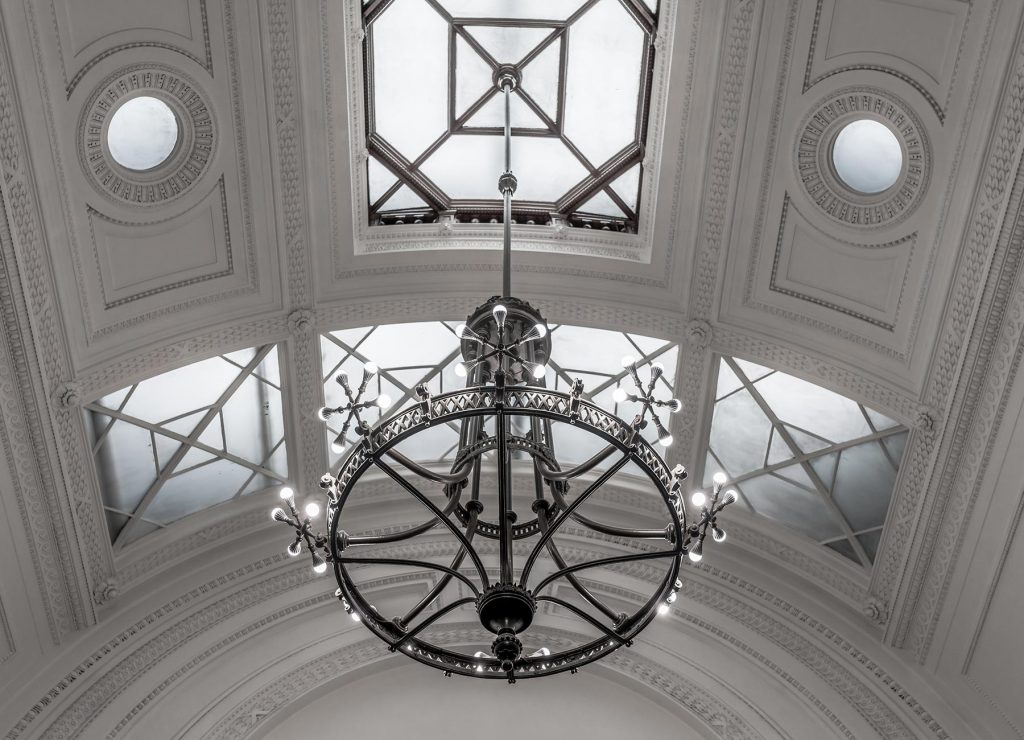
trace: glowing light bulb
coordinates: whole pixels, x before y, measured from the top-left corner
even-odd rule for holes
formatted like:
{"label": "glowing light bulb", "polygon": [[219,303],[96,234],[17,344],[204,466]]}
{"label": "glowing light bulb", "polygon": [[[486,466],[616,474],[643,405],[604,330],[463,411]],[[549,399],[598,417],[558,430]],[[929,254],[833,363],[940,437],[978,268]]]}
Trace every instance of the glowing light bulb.
{"label": "glowing light bulb", "polygon": [[670,607],[667,603],[662,603],[658,605],[657,610],[658,615],[666,615],[670,611]]}
{"label": "glowing light bulb", "polygon": [[288,555],[293,557],[298,556],[301,552],[301,543],[298,541],[294,541],[288,546],[287,551]]}
{"label": "glowing light bulb", "polygon": [[538,338],[544,338],[548,332],[547,328],[544,324],[538,323],[531,328],[536,334]]}
{"label": "glowing light bulb", "polygon": [[324,573],[327,569],[327,564],[325,559],[319,552],[313,551],[312,553],[313,571],[318,574]]}
{"label": "glowing light bulb", "polygon": [[716,485],[720,486],[724,485],[727,480],[727,477],[725,473],[721,471],[717,471],[713,476],[712,480]]}
{"label": "glowing light bulb", "polygon": [[675,591],[671,592],[670,593],[666,599],[667,603],[671,604],[675,602],[677,598],[677,595]]}
{"label": "glowing light bulb", "polygon": [[373,362],[366,362],[363,368],[364,372],[367,376],[371,376],[375,375],[379,372],[379,368],[377,364]]}
{"label": "glowing light bulb", "polygon": [[289,500],[293,498],[294,492],[292,488],[286,486],[281,488],[279,495],[282,500]]}
{"label": "glowing light bulb", "polygon": [[353,611],[350,615],[353,621],[357,622],[361,622],[361,617],[357,612]]}
{"label": "glowing light bulb", "polygon": [[326,572],[327,566],[326,562],[322,562],[320,563],[314,564],[313,568],[312,568],[314,572],[318,574],[322,574]]}
{"label": "glowing light bulb", "polygon": [[377,396],[375,403],[380,409],[385,410],[389,408],[393,404],[391,397],[386,394],[382,393]]}
{"label": "glowing light bulb", "polygon": [[692,494],[691,499],[692,504],[697,507],[701,507],[705,505],[707,498],[703,492],[697,491]]}
{"label": "glowing light bulb", "polygon": [[546,370],[544,365],[540,365],[538,364],[533,367],[531,375],[536,379],[540,379],[544,378],[546,374]]}
{"label": "glowing light bulb", "polygon": [[659,362],[655,362],[650,365],[651,378],[659,378],[664,372],[664,366]]}
{"label": "glowing light bulb", "polygon": [[725,541],[727,536],[725,530],[720,528],[716,526],[712,530],[712,535],[715,542],[721,542]]}
{"label": "glowing light bulb", "polygon": [[662,446],[667,447],[671,446],[674,440],[673,435],[666,433],[659,437],[658,441]]}
{"label": "glowing light bulb", "polygon": [[682,410],[683,405],[681,400],[673,398],[668,403],[668,408],[671,413],[677,413]]}
{"label": "glowing light bulb", "polygon": [[628,397],[628,394],[626,390],[618,386],[613,392],[613,400],[617,403],[622,403],[626,401]]}
{"label": "glowing light bulb", "polygon": [[738,500],[738,495],[736,491],[730,488],[725,494],[722,501],[722,505],[728,505],[734,503]]}
{"label": "glowing light bulb", "polygon": [[289,518],[285,511],[278,506],[271,511],[271,516],[273,520],[283,522],[288,522]]}
{"label": "glowing light bulb", "polygon": [[322,421],[328,421],[333,414],[335,410],[325,406],[318,409],[317,413],[317,417]]}
{"label": "glowing light bulb", "polygon": [[476,667],[476,672],[481,673],[484,671],[484,666],[481,664],[477,664]]}
{"label": "glowing light bulb", "polygon": [[464,324],[460,324],[456,326],[455,331],[456,336],[460,338],[467,338],[468,334],[468,327]]}
{"label": "glowing light bulb", "polygon": [[335,376],[335,381],[340,385],[345,386],[348,381],[348,374],[346,370],[340,370]]}
{"label": "glowing light bulb", "polygon": [[703,556],[702,553],[702,543],[698,542],[698,543],[693,549],[688,552],[688,557],[692,562],[696,563],[701,561]]}
{"label": "glowing light bulb", "polygon": [[626,355],[622,357],[621,363],[623,368],[629,368],[635,365],[636,359],[630,355]]}
{"label": "glowing light bulb", "polygon": [[333,440],[330,445],[332,452],[338,455],[342,454],[346,448],[344,441],[337,439]]}
{"label": "glowing light bulb", "polygon": [[507,308],[501,304],[496,304],[492,309],[492,315],[500,327],[504,324],[507,314]]}
{"label": "glowing light bulb", "polygon": [[308,517],[313,518],[318,516],[320,512],[320,506],[315,502],[309,502],[305,508],[305,512]]}
{"label": "glowing light bulb", "polygon": [[468,369],[466,365],[462,362],[458,362],[454,367],[455,374],[459,377],[466,377],[468,374]]}

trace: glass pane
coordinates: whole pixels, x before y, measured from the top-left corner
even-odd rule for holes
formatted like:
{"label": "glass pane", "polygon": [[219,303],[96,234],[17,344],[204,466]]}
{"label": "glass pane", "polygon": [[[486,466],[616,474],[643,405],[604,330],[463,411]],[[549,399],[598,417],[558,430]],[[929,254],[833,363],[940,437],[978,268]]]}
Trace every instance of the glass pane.
{"label": "glass pane", "polygon": [[716,404],[710,439],[710,446],[731,477],[760,469],[763,465],[772,425],[761,411],[747,390],[742,390]]}
{"label": "glass pane", "polygon": [[608,194],[602,189],[576,209],[579,212],[587,213],[618,218],[622,218],[627,215],[619,208]]}
{"label": "glass pane", "polygon": [[488,92],[496,89],[493,78],[493,71],[490,66],[461,35],[455,35],[456,47],[455,106],[456,116],[461,116],[471,104]]}
{"label": "glass pane", "polygon": [[368,169],[369,199],[371,203],[376,203],[380,198],[397,180],[395,176],[375,158],[371,156],[368,160]]}
{"label": "glass pane", "polygon": [[636,164],[616,179],[612,181],[611,187],[631,209],[636,210],[639,194],[640,173],[641,165]]}
{"label": "glass pane", "polygon": [[[151,437],[148,431],[121,421],[115,421],[111,427],[96,455],[96,466],[102,486],[104,504],[121,511],[130,512],[134,510],[156,478],[156,469],[153,454]],[[103,430],[111,419],[88,411],[93,417],[97,431]]]}
{"label": "glass pane", "polygon": [[881,431],[899,426],[898,422],[874,410],[864,406],[865,411],[870,419],[872,424],[876,430]]}
{"label": "glass pane", "polygon": [[773,373],[772,369],[755,363],[740,359],[734,357],[734,361],[742,372],[750,382],[756,382],[757,380]]}
{"label": "glass pane", "polygon": [[372,36],[374,88],[373,104],[377,131],[409,160],[413,160],[447,130],[448,44],[448,25],[425,0],[395,0],[388,9],[377,18],[369,29]]}
{"label": "glass pane", "polygon": [[[456,199],[493,198],[497,197],[496,174],[504,170],[504,144],[502,135],[462,135],[456,134],[451,137],[429,157],[422,167],[423,172],[443,190]],[[543,137],[516,137],[512,157],[513,168],[519,180],[516,199],[553,202],[586,176],[587,172],[560,140]],[[467,167],[469,161],[473,166]]]}
{"label": "glass pane", "polygon": [[895,481],[896,472],[885,458],[881,449],[876,443],[865,443],[842,452],[833,497],[853,530],[857,531],[881,526],[885,520]]}
{"label": "glass pane", "polygon": [[641,64],[645,45],[645,34],[617,0],[601,0],[585,13],[571,28],[567,71],[565,125],[566,134],[593,164],[598,165],[635,140]]}
{"label": "glass pane", "polygon": [[554,29],[549,27],[476,26],[469,26],[465,28],[499,64],[516,64],[551,34]]}
{"label": "glass pane", "polygon": [[536,101],[552,120],[557,120],[558,106],[558,93],[559,71],[562,41],[558,40],[548,46],[536,57],[527,64],[521,71],[522,78],[521,89],[527,93]]}
{"label": "glass pane", "polygon": [[728,364],[724,362],[720,362],[718,380],[716,392],[716,399],[720,399],[729,394],[743,387],[742,381],[737,377]]}
{"label": "glass pane", "polygon": [[212,463],[192,470],[171,478],[163,485],[146,511],[146,517],[161,524],[168,524],[189,514],[231,499],[243,486],[252,474],[252,471],[226,460],[218,460]]}
{"label": "glass pane", "polygon": [[235,366],[217,357],[195,363],[165,373],[140,383],[124,407],[124,413],[149,422],[157,423],[176,417],[188,410],[206,407],[214,403],[241,371]]}
{"label": "glass pane", "polygon": [[382,211],[390,211],[424,207],[427,205],[408,185],[402,185],[396,193],[383,204],[380,209]]}
{"label": "glass pane", "polygon": [[[769,474],[743,482],[743,490],[754,512],[767,517],[818,540],[842,536],[842,528],[832,512],[817,493],[808,491],[776,476]],[[793,474],[791,469],[784,469],[781,474]]]}
{"label": "glass pane", "polygon": [[833,542],[827,543],[826,546],[834,550],[847,558],[860,565],[861,563],[848,539],[842,539]]}
{"label": "glass pane", "polygon": [[816,385],[782,373],[776,373],[756,383],[758,390],[779,418],[835,442],[844,441],[868,434],[870,430],[856,402]]}
{"label": "glass pane", "polygon": [[856,537],[864,549],[869,558],[874,562],[880,542],[882,530],[878,529],[871,532],[865,533]]}
{"label": "glass pane", "polygon": [[555,20],[565,20],[583,4],[584,0],[442,0],[441,5],[456,18],[511,18]]}
{"label": "glass pane", "polygon": [[[504,95],[495,95],[490,98],[482,108],[466,121],[465,126],[473,128],[498,127],[503,129],[504,125],[505,106]],[[547,126],[517,93],[513,93],[510,99],[510,120],[513,128],[543,129],[547,131]],[[517,139],[516,147],[520,146]]]}

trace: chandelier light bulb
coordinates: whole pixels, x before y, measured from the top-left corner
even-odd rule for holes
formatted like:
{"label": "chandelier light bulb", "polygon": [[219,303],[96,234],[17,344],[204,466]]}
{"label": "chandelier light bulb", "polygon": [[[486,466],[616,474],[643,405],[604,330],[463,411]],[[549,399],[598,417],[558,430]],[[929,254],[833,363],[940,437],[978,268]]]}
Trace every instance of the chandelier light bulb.
{"label": "chandelier light bulb", "polygon": [[323,574],[327,569],[327,563],[323,556],[318,552],[314,551],[312,554],[313,571],[318,574]]}
{"label": "chandelier light bulb", "polygon": [[348,382],[348,374],[346,370],[340,370],[335,376],[335,380],[338,384],[342,386],[346,386]]}
{"label": "chandelier light bulb", "polygon": [[305,512],[308,517],[313,518],[317,517],[320,513],[320,509],[319,505],[315,502],[309,502],[305,508]]}
{"label": "chandelier light bulb", "polygon": [[532,332],[536,333],[537,338],[544,338],[548,332],[547,328],[544,324],[538,323],[533,325]]}
{"label": "chandelier light bulb", "polygon": [[324,406],[317,410],[317,415],[318,419],[322,421],[328,421],[335,411],[329,407]]}
{"label": "chandelier light bulb", "polygon": [[368,362],[364,364],[363,370],[366,375],[371,377],[375,375],[379,372],[379,368],[377,364],[373,362]]}
{"label": "chandelier light bulb", "polygon": [[294,493],[293,489],[287,486],[285,486],[280,489],[279,495],[282,500],[289,500],[294,497]]}
{"label": "chandelier light bulb", "polygon": [[725,473],[721,471],[717,471],[713,476],[712,480],[716,485],[721,486],[725,484],[727,480],[727,477]]}
{"label": "chandelier light bulb", "polygon": [[454,330],[457,337],[462,338],[468,338],[470,335],[468,328],[465,324],[458,324]]}
{"label": "chandelier light bulb", "polygon": [[712,530],[712,534],[714,542],[721,542],[725,541],[727,536],[725,530],[715,526]]}
{"label": "chandelier light bulb", "polygon": [[613,392],[612,396],[615,403],[622,403],[626,401],[628,397],[628,393],[625,389],[621,387],[617,387]]}
{"label": "chandelier light bulb", "polygon": [[462,362],[458,362],[454,367],[455,374],[459,377],[466,377],[468,374],[468,369],[466,365]]}
{"label": "chandelier light bulb", "polygon": [[667,604],[671,604],[675,602],[677,598],[677,595],[675,591],[671,592],[670,593],[666,599]]}
{"label": "chandelier light bulb", "polygon": [[738,499],[738,495],[736,491],[730,488],[725,494],[722,501],[722,506],[727,505],[735,503]]}
{"label": "chandelier light bulb", "polygon": [[662,615],[663,616],[667,614],[670,610],[670,606],[666,603],[662,603],[658,605],[657,610],[658,615]]}
{"label": "chandelier light bulb", "polygon": [[500,328],[504,325],[507,315],[507,308],[502,304],[496,304],[492,310],[492,315]]}
{"label": "chandelier light bulb", "polygon": [[692,494],[691,499],[692,504],[697,507],[700,507],[704,506],[707,500],[706,496],[703,492],[697,491]]}
{"label": "chandelier light bulb", "polygon": [[353,621],[356,622],[360,622],[361,618],[358,612],[352,611],[350,615]]}
{"label": "chandelier light bulb", "polygon": [[546,374],[546,370],[544,365],[537,364],[533,367],[531,375],[536,379],[540,379],[544,378]]}
{"label": "chandelier light bulb", "polygon": [[667,447],[671,446],[674,440],[673,436],[669,433],[665,432],[659,436],[658,442],[663,446]]}
{"label": "chandelier light bulb", "polygon": [[298,541],[294,541],[288,546],[287,551],[288,555],[293,557],[298,556],[301,552],[301,543]]}
{"label": "chandelier light bulb", "polygon": [[677,413],[682,410],[683,405],[680,399],[672,398],[668,403],[668,408],[671,413]]}
{"label": "chandelier light bulb", "polygon": [[655,362],[650,365],[651,378],[656,379],[662,376],[664,372],[664,366],[659,362]]}
{"label": "chandelier light bulb", "polygon": [[344,452],[346,448],[345,441],[340,435],[339,437],[332,441],[330,446],[333,453],[339,455]]}
{"label": "chandelier light bulb", "polygon": [[688,556],[691,562],[697,563],[701,561],[703,556],[702,551],[702,543],[698,542],[696,546],[688,552]]}
{"label": "chandelier light bulb", "polygon": [[392,404],[392,400],[390,396],[386,394],[382,393],[377,396],[375,403],[380,409],[385,410],[389,408]]}
{"label": "chandelier light bulb", "polygon": [[626,355],[622,357],[621,362],[623,368],[630,368],[635,366],[636,361],[634,357],[630,355]]}
{"label": "chandelier light bulb", "polygon": [[271,516],[273,520],[283,522],[288,522],[289,518],[285,511],[279,507],[275,507],[271,512]]}

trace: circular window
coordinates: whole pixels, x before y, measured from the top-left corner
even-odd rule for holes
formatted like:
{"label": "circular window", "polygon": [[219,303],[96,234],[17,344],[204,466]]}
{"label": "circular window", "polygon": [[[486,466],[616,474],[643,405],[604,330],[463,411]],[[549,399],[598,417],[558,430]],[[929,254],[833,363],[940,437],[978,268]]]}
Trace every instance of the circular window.
{"label": "circular window", "polygon": [[899,141],[891,129],[881,122],[871,119],[859,119],[848,124],[842,128],[835,140],[832,151],[832,160],[837,175],[846,186],[857,192],[865,194],[876,194],[886,191],[899,180],[903,167],[903,152]]}
{"label": "circular window", "polygon": [[167,160],[174,150],[179,138],[179,128],[177,119],[171,108],[157,97],[141,96],[130,99],[117,108],[111,117],[107,133],[107,142],[110,154],[117,163],[130,170],[141,171],[152,169]]}

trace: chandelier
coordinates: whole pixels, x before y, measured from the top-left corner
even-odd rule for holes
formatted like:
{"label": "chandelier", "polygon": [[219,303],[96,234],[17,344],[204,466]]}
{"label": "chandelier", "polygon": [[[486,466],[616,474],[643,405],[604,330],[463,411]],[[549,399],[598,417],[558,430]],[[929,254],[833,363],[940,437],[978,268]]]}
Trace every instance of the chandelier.
{"label": "chandelier", "polygon": [[[737,497],[734,491],[722,491],[726,476],[717,473],[710,493],[692,493],[691,502],[698,514],[689,519],[682,486],[687,474],[681,464],[671,468],[640,433],[652,425],[661,446],[668,447],[673,440],[659,413],[681,411],[680,400],[656,398],[657,382],[664,370],[656,363],[640,369],[632,357],[622,358],[634,390],[616,389],[615,402],[634,401],[640,412],[628,422],[583,399],[583,381],[576,379],[568,393],[543,387],[551,344],[547,323],[536,308],[511,296],[511,200],[518,183],[511,169],[510,95],[518,83],[518,71],[502,66],[494,77],[505,101],[504,145],[505,170],[497,180],[504,208],[503,293],[479,306],[457,330],[463,358],[454,371],[466,380],[466,388],[433,397],[425,385],[417,385],[415,403],[372,426],[361,416],[374,406],[386,410],[392,402],[385,394],[365,398],[377,368],[367,362],[357,385],[344,371],[336,377],[348,402],[319,410],[322,421],[342,419],[341,430],[331,447],[344,453],[350,431],[359,436],[337,469],[319,480],[326,498],[327,533],[313,530],[321,506],[311,501],[300,514],[290,487],[280,491],[284,506],[273,509],[272,518],[291,527],[295,537],[286,551],[294,557],[306,549],[318,574],[332,566],[339,586],[335,593],[345,611],[395,650],[447,673],[509,681],[575,670],[628,644],[659,614],[668,612],[682,586],[678,573],[683,562],[700,562],[707,533],[717,542],[726,538],[716,516]],[[348,533],[346,506],[370,469],[378,471],[423,506],[429,516],[420,524],[384,534]],[[668,525],[659,529],[638,529],[585,516],[580,507],[627,465],[654,489]],[[371,604],[352,575],[353,569],[377,565],[419,568],[438,572],[437,581],[416,604],[401,614],[384,614]],[[614,610],[584,582],[589,569],[613,569],[640,560],[659,566],[657,586],[632,612]],[[441,424],[457,424],[460,441],[449,467],[441,470],[415,462],[397,449],[398,444]],[[568,563],[553,538],[569,522],[584,531],[633,544],[629,553]],[[529,629],[543,604],[581,620],[592,635],[552,649],[535,643]],[[416,540],[441,527],[458,543],[448,565],[429,560],[382,556],[382,547]],[[490,644],[466,646],[432,638],[430,627],[459,608],[474,609]],[[567,468],[559,464],[555,441],[561,424],[596,439],[600,451],[585,461]],[[574,597],[562,598],[549,586],[567,584]],[[445,590],[460,592],[459,598],[443,599]],[[485,568],[484,558],[497,561],[497,568]],[[514,467],[531,475],[514,477]],[[495,483],[483,482],[485,468]]]}

